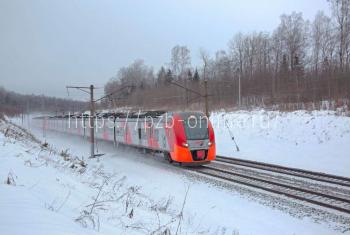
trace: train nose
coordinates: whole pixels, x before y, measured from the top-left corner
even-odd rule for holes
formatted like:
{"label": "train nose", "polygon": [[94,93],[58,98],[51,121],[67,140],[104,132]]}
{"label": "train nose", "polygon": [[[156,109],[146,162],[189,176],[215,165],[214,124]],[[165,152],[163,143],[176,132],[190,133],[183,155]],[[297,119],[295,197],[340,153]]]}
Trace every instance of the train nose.
{"label": "train nose", "polygon": [[211,145],[209,140],[188,140],[188,147],[193,161],[206,161],[208,158],[209,149]]}

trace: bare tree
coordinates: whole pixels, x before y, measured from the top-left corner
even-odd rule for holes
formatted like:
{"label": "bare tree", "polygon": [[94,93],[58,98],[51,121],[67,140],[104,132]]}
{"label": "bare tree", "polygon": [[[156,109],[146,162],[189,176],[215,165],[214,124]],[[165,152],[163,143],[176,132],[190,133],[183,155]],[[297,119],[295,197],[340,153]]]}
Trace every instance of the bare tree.
{"label": "bare tree", "polygon": [[215,75],[216,79],[225,80],[231,80],[232,78],[232,73],[231,62],[229,57],[225,50],[220,50],[216,52],[215,56],[214,65]]}
{"label": "bare tree", "polygon": [[243,73],[243,64],[244,42],[243,34],[241,33],[239,33],[235,35],[233,39],[230,40],[229,45],[230,52],[233,63],[237,63],[238,65],[239,71],[241,74],[242,77]]}
{"label": "bare tree", "polygon": [[202,47],[199,51],[199,56],[203,64],[203,76],[204,80],[207,79],[207,69],[209,65],[210,59],[210,57],[208,51],[207,51],[203,48]]}
{"label": "bare tree", "polygon": [[300,62],[305,56],[307,44],[308,28],[308,22],[304,21],[303,16],[302,18],[302,13],[293,12],[291,15],[282,15],[280,24],[278,28],[282,36],[283,45],[286,53],[288,55],[288,59],[290,64],[290,69],[293,71],[295,68],[295,59],[296,55],[299,59]]}
{"label": "bare tree", "polygon": [[323,62],[328,55],[329,54],[329,50],[333,50],[329,47],[332,47],[332,37],[331,18],[325,15],[324,12],[320,11],[321,12],[318,12],[312,24],[311,36],[312,56],[312,66],[314,69],[316,77],[317,76],[319,72],[319,68],[321,63]]}
{"label": "bare tree", "polygon": [[338,51],[340,71],[343,71],[345,65],[348,69],[349,63],[350,29],[350,0],[327,0],[330,2],[333,15],[335,17],[335,21],[337,26],[338,47]]}
{"label": "bare tree", "polygon": [[182,46],[176,45],[176,46],[172,48],[171,55],[171,65],[173,73],[177,76],[180,77],[184,76],[188,70],[191,66],[191,62],[190,51],[186,46]]}

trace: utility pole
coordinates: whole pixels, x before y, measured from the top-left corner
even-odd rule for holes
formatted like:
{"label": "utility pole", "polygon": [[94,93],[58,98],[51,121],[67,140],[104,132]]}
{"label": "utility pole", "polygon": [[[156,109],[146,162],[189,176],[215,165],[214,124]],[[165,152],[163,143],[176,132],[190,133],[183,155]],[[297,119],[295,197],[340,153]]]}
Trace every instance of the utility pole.
{"label": "utility pole", "polygon": [[186,78],[185,83],[186,91],[185,89],[186,94],[185,92],[186,96],[186,107],[188,110],[189,102],[189,96],[187,86],[187,80]]}
{"label": "utility pole", "polygon": [[89,87],[79,86],[66,86],[67,90],[70,89],[77,89],[86,93],[90,95],[90,117],[89,121],[90,135],[90,141],[91,145],[90,152],[90,157],[93,158],[96,156],[95,151],[95,125],[94,127],[95,121],[94,123],[95,115],[95,103],[107,98],[116,93],[122,91],[127,88],[132,88],[135,86],[131,85],[127,85],[121,88],[102,97],[96,100],[94,100],[94,90],[97,89],[94,85],[90,85]]}
{"label": "utility pole", "polygon": [[90,121],[90,139],[91,147],[90,156],[93,158],[95,156],[94,145],[95,141],[94,134],[95,129],[94,126],[94,117],[95,113],[94,106],[94,86],[92,85],[90,85]]}
{"label": "utility pole", "polygon": [[97,89],[92,85],[88,86],[90,87],[74,86],[66,86],[67,89],[77,89],[89,94],[90,96],[90,115],[89,119],[90,127],[89,125],[90,131],[90,142],[91,146],[90,151],[90,157],[93,158],[95,157],[94,144],[95,144],[94,131],[95,133],[94,122],[94,112],[95,114],[94,105],[94,89]]}
{"label": "utility pole", "polygon": [[208,102],[208,81],[206,80],[204,80],[204,84],[205,92],[204,96],[205,100],[205,112],[207,117],[209,117]]}
{"label": "utility pole", "polygon": [[238,78],[238,97],[239,95],[238,99],[238,104],[240,109],[241,105],[241,72],[239,69]]}

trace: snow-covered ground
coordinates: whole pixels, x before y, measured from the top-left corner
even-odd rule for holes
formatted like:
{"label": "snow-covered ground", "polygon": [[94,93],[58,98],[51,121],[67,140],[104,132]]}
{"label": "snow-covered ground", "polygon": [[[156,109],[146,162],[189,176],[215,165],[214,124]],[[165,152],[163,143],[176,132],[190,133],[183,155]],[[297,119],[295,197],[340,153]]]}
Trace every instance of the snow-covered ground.
{"label": "snow-covered ground", "polygon": [[[49,148],[43,147],[37,142],[30,141],[30,137],[6,133],[9,125],[2,122],[0,126],[0,177],[2,184],[0,184],[0,234],[152,234],[159,234],[167,229],[174,235],[178,229],[178,234],[328,234],[341,234],[349,228],[349,219],[343,220],[331,215],[322,217],[318,212],[300,204],[288,203],[289,199],[277,199],[268,194],[250,193],[249,189],[237,187],[225,188],[186,174],[181,169],[168,165],[157,156],[143,155],[134,149],[124,148],[116,148],[110,143],[98,142],[98,151],[106,154],[99,159],[88,159],[89,147],[87,140],[76,136],[68,136],[64,134],[49,132],[43,137],[41,130],[35,129],[30,130],[36,137],[49,143]],[[92,207],[97,196],[97,203]],[[82,158],[87,166],[81,163]]]}
{"label": "snow-covered ground", "polygon": [[[221,112],[213,113],[211,116],[215,131],[218,155],[230,156],[234,157],[271,163],[329,173],[350,177],[350,154],[349,150],[350,138],[350,117],[339,115],[331,111],[317,111],[309,112],[305,111],[285,112],[258,110],[260,111],[240,111],[229,113]],[[226,119],[240,149],[237,153],[234,143],[231,139],[229,131],[225,124]]]}

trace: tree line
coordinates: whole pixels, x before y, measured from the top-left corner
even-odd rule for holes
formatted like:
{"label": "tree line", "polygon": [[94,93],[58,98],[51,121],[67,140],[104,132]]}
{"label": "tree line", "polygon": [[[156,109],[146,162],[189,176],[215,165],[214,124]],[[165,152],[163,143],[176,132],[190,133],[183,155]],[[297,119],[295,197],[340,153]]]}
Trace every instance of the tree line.
{"label": "tree line", "polygon": [[230,40],[226,49],[217,51],[212,56],[204,49],[200,49],[199,54],[201,64],[194,68],[191,63],[191,53],[188,47],[179,45],[172,48],[169,62],[156,71],[141,60],[137,60],[130,65],[120,69],[117,75],[105,85],[105,93],[110,93],[125,86],[132,85],[131,89],[125,89],[121,93],[113,94],[106,105],[113,106],[121,106],[125,105],[145,107],[164,107],[168,106],[195,107],[203,102],[202,98],[193,92],[182,89],[170,83],[174,82],[203,93],[203,79],[208,81],[209,98],[211,105],[216,107],[262,105],[271,105],[292,103],[314,105],[325,100],[336,102],[349,102],[350,94],[350,0],[328,0],[332,14],[329,16],[320,10],[312,21],[305,20],[302,13],[293,12],[281,15],[279,24],[273,32],[236,33]]}
{"label": "tree line", "polygon": [[0,115],[5,114],[10,116],[17,115],[22,113],[35,112],[46,112],[59,113],[71,111],[72,112],[80,111],[87,108],[88,106],[87,102],[76,101],[68,99],[64,99],[39,95],[25,95],[19,94],[15,92],[5,90],[4,88],[0,87]]}

